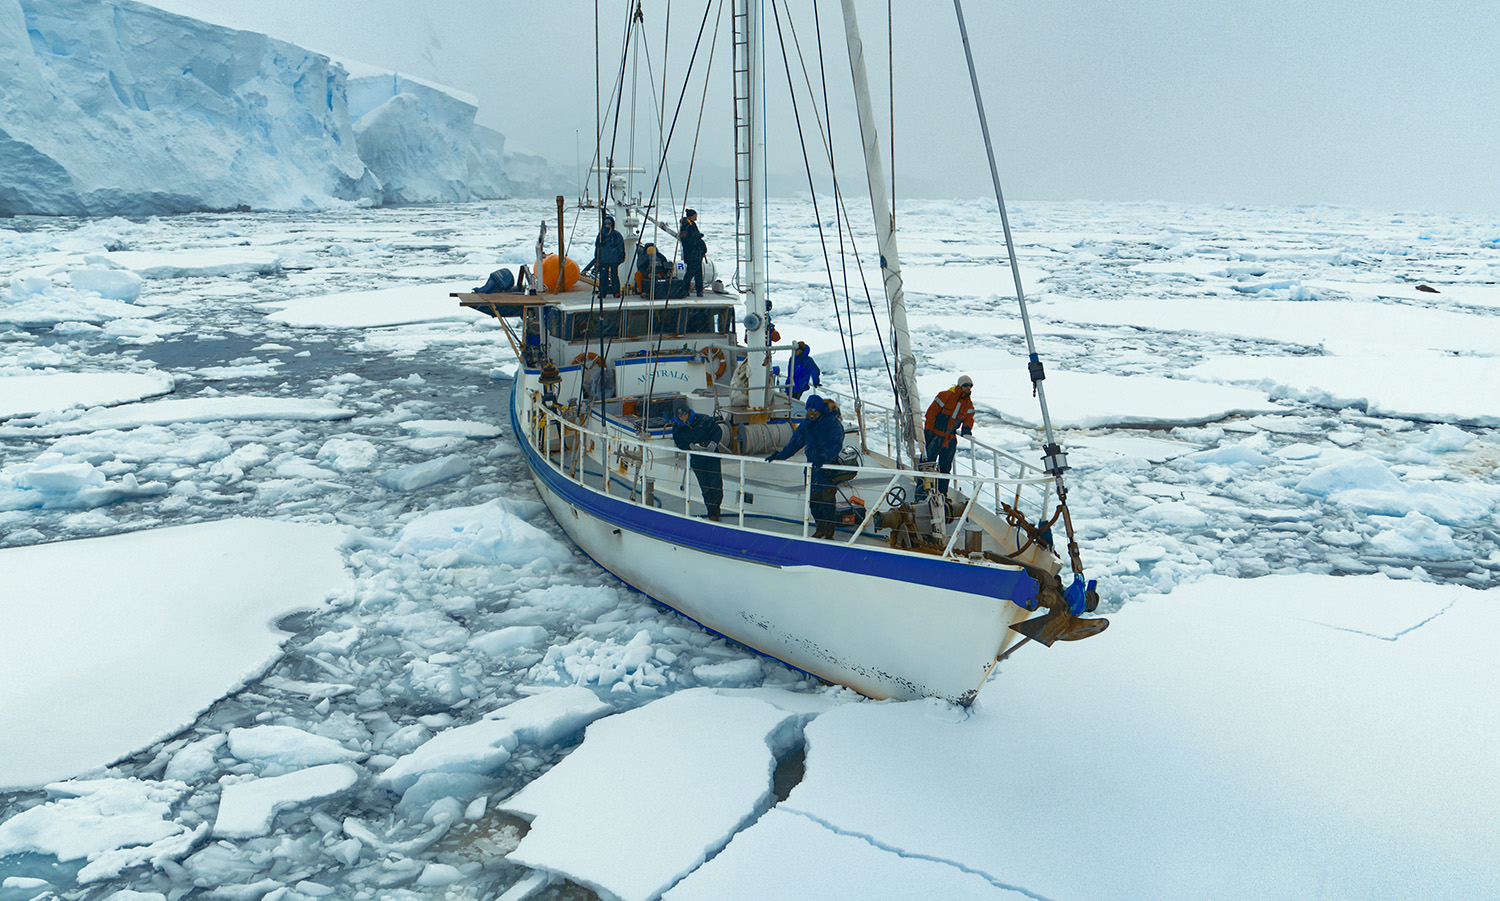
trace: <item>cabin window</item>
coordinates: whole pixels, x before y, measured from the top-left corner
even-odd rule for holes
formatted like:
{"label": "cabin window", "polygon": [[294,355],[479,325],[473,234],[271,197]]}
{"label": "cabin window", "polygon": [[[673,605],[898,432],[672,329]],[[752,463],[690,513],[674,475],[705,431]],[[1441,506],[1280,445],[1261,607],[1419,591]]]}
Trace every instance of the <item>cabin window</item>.
{"label": "cabin window", "polygon": [[624,336],[628,339],[638,339],[657,336],[668,337],[684,334],[683,321],[686,310],[676,307],[662,309],[639,309],[625,311],[625,329]]}
{"label": "cabin window", "polygon": [[728,333],[729,313],[728,308],[702,308],[696,307],[685,310],[685,325],[684,332],[688,334],[706,334],[720,335]]}
{"label": "cabin window", "polygon": [[599,313],[587,313],[569,314],[568,320],[566,340],[577,341],[604,338],[616,338],[620,335],[621,315],[617,310]]}
{"label": "cabin window", "polygon": [[630,339],[635,339],[647,337],[652,333],[652,311],[648,309],[637,309],[625,311],[625,338]]}
{"label": "cabin window", "polygon": [[683,334],[683,329],[682,323],[684,310],[680,308],[654,309],[654,329],[657,334],[670,336]]}

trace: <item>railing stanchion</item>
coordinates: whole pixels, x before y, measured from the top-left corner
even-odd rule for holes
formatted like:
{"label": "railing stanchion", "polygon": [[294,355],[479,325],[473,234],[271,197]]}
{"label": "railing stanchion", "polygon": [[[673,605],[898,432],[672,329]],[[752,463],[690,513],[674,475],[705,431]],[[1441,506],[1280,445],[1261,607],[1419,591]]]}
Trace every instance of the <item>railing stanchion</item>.
{"label": "railing stanchion", "polygon": [[812,486],[811,472],[805,465],[802,470],[804,476],[805,486],[802,510],[802,537],[808,537],[808,528],[810,516],[810,506]]}

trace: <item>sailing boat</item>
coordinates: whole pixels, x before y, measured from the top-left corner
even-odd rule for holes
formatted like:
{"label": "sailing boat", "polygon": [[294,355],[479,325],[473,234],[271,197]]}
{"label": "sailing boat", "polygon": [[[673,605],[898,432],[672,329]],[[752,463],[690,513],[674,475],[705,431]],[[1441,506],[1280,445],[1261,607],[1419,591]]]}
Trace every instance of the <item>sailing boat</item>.
{"label": "sailing boat", "polygon": [[[1048,424],[1041,466],[967,438],[969,466],[940,480],[921,452],[923,424],[896,250],[853,2],[842,2],[896,364],[893,409],[822,387],[844,412],[844,453],[817,474],[802,454],[771,462],[805,416],[804,407],[772,382],[771,357],[790,348],[772,345],[766,265],[761,108],[762,3],[732,0],[739,232],[744,267],[732,292],[680,297],[648,276],[637,293],[618,298],[567,288],[562,247],[551,265],[539,260],[537,290],[525,295],[467,294],[459,302],[495,314],[521,363],[512,392],[510,420],[539,493],[566,534],[601,566],[650,597],[717,632],[787,664],[878,699],[936,697],[968,705],[1000,661],[1029,640],[1045,645],[1097,635],[1108,621],[1090,616],[1099,598],[1084,578],[1062,481],[1067,461]],[[651,205],[629,191],[626,172],[601,153],[603,190],[587,207],[617,223],[628,248],[653,224]],[[684,408],[716,419],[722,439],[714,446],[679,449],[672,438],[673,413]],[[808,515],[816,489],[836,483],[832,538]],[[694,472],[717,460],[723,491],[720,512],[706,506]],[[1065,588],[1052,528],[1062,522],[1074,578]],[[1046,414],[1040,360],[1032,349],[1032,374]],[[564,198],[558,197],[560,241]]]}

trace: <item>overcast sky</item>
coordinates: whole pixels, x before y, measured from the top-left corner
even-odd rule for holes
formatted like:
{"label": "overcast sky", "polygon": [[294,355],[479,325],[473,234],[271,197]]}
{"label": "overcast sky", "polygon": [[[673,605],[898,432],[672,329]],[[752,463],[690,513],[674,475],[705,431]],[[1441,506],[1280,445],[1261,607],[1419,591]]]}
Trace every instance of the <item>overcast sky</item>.
{"label": "overcast sky", "polygon": [[[1347,0],[1338,4],[1291,0],[1054,0],[1018,2],[968,0],[965,7],[1007,199],[1149,200],[1284,205],[1327,203],[1379,210],[1474,210],[1500,214],[1500,4],[1492,0]],[[157,0],[161,7],[451,85],[479,98],[478,121],[570,168],[591,153],[595,117],[594,0]],[[943,0],[894,0],[897,188],[905,195],[993,197],[952,6]],[[700,3],[644,0],[658,97],[665,63],[669,105],[675,105],[704,6]],[[716,83],[700,130],[696,123],[702,76],[695,74],[673,149],[675,171],[683,172],[692,136],[699,135],[699,171],[730,165],[731,105]],[[838,2],[820,0],[835,132],[856,130]],[[881,117],[888,117],[886,0],[859,0],[861,23]],[[793,119],[773,100],[771,168],[804,180]],[[625,4],[602,0],[604,69],[617,67]],[[817,41],[809,0],[791,3],[798,39],[809,54]],[[727,38],[722,38],[712,63],[718,77],[728,74]],[[779,49],[768,64],[770,83],[785,84]],[[858,167],[857,145],[839,146],[840,166]],[[672,38],[662,47],[669,5]]]}

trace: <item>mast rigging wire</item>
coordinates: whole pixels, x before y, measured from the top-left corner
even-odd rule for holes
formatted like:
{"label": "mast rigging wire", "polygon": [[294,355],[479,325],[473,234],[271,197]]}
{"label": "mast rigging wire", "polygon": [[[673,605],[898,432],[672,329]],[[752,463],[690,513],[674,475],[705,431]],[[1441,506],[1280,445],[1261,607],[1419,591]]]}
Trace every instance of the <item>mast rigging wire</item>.
{"label": "mast rigging wire", "polygon": [[[780,15],[773,2],[773,11],[783,58],[790,96],[812,202],[832,300],[846,369],[850,374],[857,394],[857,384],[855,362],[849,342],[852,337],[852,321],[849,331],[845,331],[843,318],[838,305],[838,295],[834,284],[831,258],[829,253],[804,133],[791,70]],[[791,32],[792,40],[810,97],[813,101],[812,108],[819,135],[824,141],[825,150],[831,157],[832,151],[816,106],[816,100],[792,19],[791,12],[787,9],[787,30]],[[843,243],[841,231],[839,245],[842,254]],[[790,369],[794,362],[789,364],[788,378],[792,376]]]}
{"label": "mast rigging wire", "polygon": [[1065,455],[1055,439],[1043,385],[1044,375],[1041,361],[1036,349],[1011,229],[996,166],[994,152],[960,0],[954,0],[955,11],[969,72],[1002,225],[1029,355],[1029,365],[1034,391],[1038,399],[1045,433],[1044,458],[1045,471],[1054,477],[1059,507],[1066,531],[1071,567],[1077,578],[1081,578],[1083,573],[1081,557],[1067,505],[1067,492],[1063,474],[1068,468]]}

